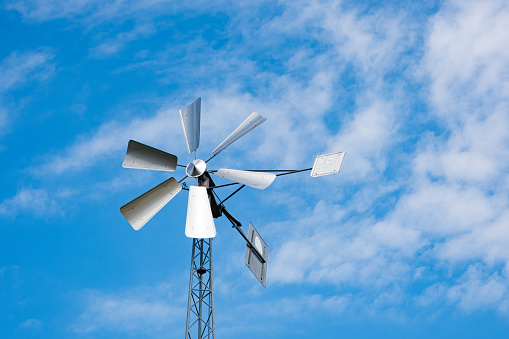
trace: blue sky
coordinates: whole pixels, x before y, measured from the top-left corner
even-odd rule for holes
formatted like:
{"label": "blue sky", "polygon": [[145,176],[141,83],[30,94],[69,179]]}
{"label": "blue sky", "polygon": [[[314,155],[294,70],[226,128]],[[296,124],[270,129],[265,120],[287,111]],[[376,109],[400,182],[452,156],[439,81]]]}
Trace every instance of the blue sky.
{"label": "blue sky", "polygon": [[246,226],[251,220],[271,249],[266,290],[244,265],[244,242],[224,218],[215,221],[218,234],[214,241],[214,268],[217,338],[500,338],[509,337],[509,71],[509,5],[507,1],[271,1],[193,1],[3,0],[0,7],[0,218],[0,326],[3,338],[179,338],[184,337],[191,242],[184,234],[187,194],[183,191],[137,233],[120,214],[119,207],[171,176],[184,177],[182,168],[173,174],[126,169],[120,167],[130,138],[176,154],[183,165],[190,161],[177,109],[202,97],[202,125],[199,157],[204,158],[254,110],[268,120],[209,162],[210,168],[311,168],[316,155],[347,150],[341,173],[313,179],[306,173],[278,178],[267,190],[244,189],[226,204],[230,212]]}

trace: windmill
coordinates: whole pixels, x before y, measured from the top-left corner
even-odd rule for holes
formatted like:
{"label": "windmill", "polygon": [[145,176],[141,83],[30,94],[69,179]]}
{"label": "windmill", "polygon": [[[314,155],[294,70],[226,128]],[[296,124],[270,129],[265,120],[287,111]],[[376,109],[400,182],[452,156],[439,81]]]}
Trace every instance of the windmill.
{"label": "windmill", "polygon": [[[201,97],[179,111],[189,153],[194,153],[195,159],[186,165],[178,164],[177,156],[133,140],[129,141],[125,158],[122,166],[128,168],[174,172],[177,167],[185,167],[186,175],[179,181],[171,177],[120,208],[121,213],[135,230],[139,230],[162,208],[182,190],[189,191],[185,232],[186,236],[193,239],[186,327],[186,339],[191,337],[191,333],[197,333],[197,338],[215,338],[212,239],[217,235],[213,218],[225,216],[246,242],[245,262],[248,267],[265,288],[266,282],[268,255],[268,247],[251,223],[247,235],[241,229],[242,224],[226,209],[224,203],[246,186],[262,190],[268,187],[277,177],[311,170],[311,176],[315,177],[339,172],[345,153],[344,151],[316,157],[313,167],[299,170],[243,170],[225,169],[211,170],[207,168],[207,163],[230,145],[267,120],[255,111],[246,119],[218,146],[212,152],[212,156],[206,160],[198,159],[197,154],[200,138]],[[224,199],[220,199],[215,190],[233,185],[241,185]],[[230,184],[216,185],[210,174],[232,181]],[[195,177],[196,185],[188,187],[184,180]]]}

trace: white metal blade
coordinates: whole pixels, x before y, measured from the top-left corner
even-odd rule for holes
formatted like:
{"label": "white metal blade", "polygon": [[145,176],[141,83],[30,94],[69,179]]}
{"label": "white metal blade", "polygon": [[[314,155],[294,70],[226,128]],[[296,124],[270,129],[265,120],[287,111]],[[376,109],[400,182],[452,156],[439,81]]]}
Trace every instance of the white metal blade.
{"label": "white metal blade", "polygon": [[129,168],[164,171],[175,171],[177,164],[177,156],[165,152],[133,140],[129,140],[128,147],[124,161],[122,165],[125,168]]}
{"label": "white metal blade", "polygon": [[184,131],[187,143],[187,147],[190,154],[198,148],[200,140],[200,126],[201,104],[201,98],[198,98],[195,102],[179,110]]}
{"label": "white metal blade", "polygon": [[266,188],[273,182],[276,177],[274,173],[247,171],[227,169],[220,169],[212,174],[229,180],[262,190]]}
{"label": "white metal blade", "polygon": [[256,112],[253,112],[250,116],[229,135],[221,144],[214,149],[212,153],[215,155],[219,153],[230,145],[234,142],[265,121],[266,119],[260,115]]}
{"label": "white metal blade", "polygon": [[209,199],[207,193],[207,189],[204,187],[194,186],[190,186],[189,191],[188,207],[185,231],[187,237],[200,239],[205,238],[212,238],[216,236],[216,231],[212,215]]}
{"label": "white metal blade", "polygon": [[173,177],[172,177],[133,200],[120,208],[120,211],[135,230],[139,230],[163,207],[178,193],[180,192],[182,188]]}

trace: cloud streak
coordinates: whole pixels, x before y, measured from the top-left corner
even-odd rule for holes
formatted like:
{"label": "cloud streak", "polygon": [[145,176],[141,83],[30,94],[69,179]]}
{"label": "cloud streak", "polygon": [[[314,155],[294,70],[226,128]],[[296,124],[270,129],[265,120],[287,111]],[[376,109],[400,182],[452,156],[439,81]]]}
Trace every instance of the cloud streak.
{"label": "cloud streak", "polygon": [[42,217],[52,215],[59,213],[59,207],[56,201],[50,196],[46,190],[42,189],[23,188],[17,192],[15,196],[4,200],[0,204],[0,215],[11,217],[15,217],[20,214],[30,213],[38,217]]}
{"label": "cloud streak", "polygon": [[106,293],[99,291],[80,291],[80,298],[83,303],[82,312],[71,327],[72,331],[82,334],[101,332],[120,333],[131,335],[153,336],[168,332],[178,320],[182,320],[185,309],[181,307],[176,307],[167,301],[171,291],[170,286],[163,284],[155,287],[141,287],[119,293]]}
{"label": "cloud streak", "polygon": [[4,59],[0,64],[0,76],[3,80],[0,84],[0,93],[12,89],[16,88],[29,81],[33,80],[44,81],[55,71],[55,65],[50,62],[54,59],[54,54],[51,50],[44,48],[39,51],[32,51],[23,53],[13,52]]}

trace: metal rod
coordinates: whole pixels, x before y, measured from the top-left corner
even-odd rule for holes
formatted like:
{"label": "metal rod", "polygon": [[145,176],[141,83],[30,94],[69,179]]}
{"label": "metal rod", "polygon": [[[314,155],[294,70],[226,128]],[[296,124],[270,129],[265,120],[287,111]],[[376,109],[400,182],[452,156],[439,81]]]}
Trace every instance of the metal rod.
{"label": "metal rod", "polygon": [[[292,170],[252,170],[254,169],[243,170],[241,171],[264,172],[288,172],[286,173],[276,175],[278,176],[295,173],[312,170],[312,168],[306,168],[308,169]],[[209,173],[214,173],[218,171],[219,170],[208,170]]]}
{"label": "metal rod", "polygon": [[185,165],[177,164],[178,167],[182,167],[186,168],[188,166]]}
{"label": "metal rod", "polygon": [[[263,172],[288,172],[301,171],[299,170],[288,170],[272,169],[268,170],[252,169],[248,169],[246,170],[241,170],[244,171]],[[210,170],[208,171],[213,173],[219,171],[217,170]]]}
{"label": "metal rod", "polygon": [[281,176],[291,174],[298,173],[300,172],[312,170],[312,168],[308,168],[308,169],[297,170],[286,173],[278,174],[275,176]]}
{"label": "metal rod", "polygon": [[242,236],[245,240],[247,244],[255,253],[262,263],[265,263],[266,261],[258,251],[252,244],[242,231],[239,226],[234,226],[234,227]]}
{"label": "metal rod", "polygon": [[187,178],[189,177],[187,175],[179,181],[177,182],[180,183]]}
{"label": "metal rod", "polygon": [[240,227],[243,225],[228,211],[224,205],[221,205],[220,208],[221,211],[231,223],[232,223],[233,227]]}
{"label": "metal rod", "polygon": [[233,228],[237,229],[237,230],[245,240],[247,244],[255,253],[262,263],[263,263],[267,262],[265,260],[255,247],[252,244],[243,232],[240,227],[242,226],[240,222],[223,206],[225,205],[221,205],[221,210],[222,212],[232,224]]}
{"label": "metal rod", "polygon": [[210,158],[205,161],[205,163],[209,162],[210,160],[214,158],[217,154],[214,154],[214,155],[210,157]]}
{"label": "metal rod", "polygon": [[241,189],[245,187],[245,185],[243,185],[240,187],[226,198],[222,201],[220,202],[220,206],[221,205],[235,194],[241,190]]}
{"label": "metal rod", "polygon": [[228,183],[230,184],[219,185],[211,187],[206,188],[208,189],[212,189],[224,187],[235,185],[239,185],[239,183]]}

